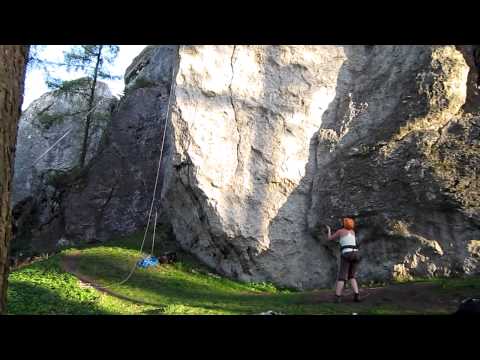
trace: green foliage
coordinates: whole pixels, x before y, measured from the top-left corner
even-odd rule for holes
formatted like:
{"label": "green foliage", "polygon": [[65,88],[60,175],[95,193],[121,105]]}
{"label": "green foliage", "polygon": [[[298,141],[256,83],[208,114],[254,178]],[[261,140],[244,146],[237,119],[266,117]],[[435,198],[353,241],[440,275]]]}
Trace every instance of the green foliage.
{"label": "green foliage", "polygon": [[75,46],[68,52],[64,53],[64,60],[68,70],[82,70],[88,73],[93,71],[97,64],[97,60],[100,60],[98,78],[112,78],[112,75],[108,73],[105,67],[106,64],[112,64],[118,55],[119,50],[119,46],[115,45],[78,45],[80,46]]}
{"label": "green foliage", "polygon": [[284,288],[278,287],[271,283],[265,282],[261,282],[255,283],[257,282],[252,282],[247,285],[254,291],[266,292],[275,293],[287,293],[296,292],[296,290],[294,289]]}
{"label": "green foliage", "polygon": [[46,112],[45,112],[38,115],[38,120],[44,129],[48,130],[52,126],[57,124],[61,124],[64,120],[64,116],[60,114],[50,114]]}
{"label": "green foliage", "polygon": [[439,277],[437,278],[416,278],[413,282],[422,282],[433,283],[438,285],[438,289],[443,292],[455,292],[459,290],[468,290],[477,292],[480,291],[480,283],[478,277],[453,278]]}
{"label": "green foliage", "polygon": [[7,314],[52,315],[58,314],[67,315],[81,314],[86,315],[105,314],[109,315],[120,314],[138,314],[148,306],[140,309],[138,305],[103,294],[90,287],[82,286],[76,277],[65,272],[60,268],[60,256],[55,256],[46,260],[40,261],[16,271],[13,271],[9,277],[9,283],[7,299]]}
{"label": "green foliage", "polygon": [[72,69],[78,70],[80,69],[86,72],[88,77],[92,79],[92,82],[90,88],[90,94],[88,98],[89,107],[87,113],[85,123],[85,129],[82,148],[81,150],[79,162],[81,167],[84,168],[88,144],[90,121],[91,111],[94,99],[95,85],[98,79],[112,79],[120,77],[111,75],[106,65],[113,63],[119,51],[119,46],[115,45],[80,45],[72,48],[69,52],[65,53],[65,64],[67,67],[67,71]]}
{"label": "green foliage", "polygon": [[82,289],[78,286],[76,278],[64,272],[60,269],[58,257],[36,263],[12,273],[9,278],[8,299],[8,304],[7,313],[12,314],[92,314],[100,312],[97,306],[95,306],[99,299],[99,293],[92,289]]}
{"label": "green foliage", "polygon": [[88,94],[85,90],[91,87],[92,85],[92,79],[85,77],[73,80],[69,80],[63,81],[58,84],[58,90],[61,92],[67,93],[76,92],[81,92],[85,94],[86,95]]}
{"label": "green foliage", "polygon": [[66,171],[60,170],[50,170],[46,172],[45,177],[45,182],[46,184],[54,187],[58,187],[65,182],[64,180],[68,174]]}
{"label": "green foliage", "polygon": [[[374,288],[380,287],[384,287],[388,285],[386,281],[380,280],[372,280],[363,284],[363,286],[368,287],[376,287]],[[403,281],[394,281],[397,283],[403,283]]]}
{"label": "green foliage", "polygon": [[57,64],[60,66],[65,66],[67,71],[76,70],[81,70],[88,74],[86,78],[70,81],[64,81],[58,78],[54,78],[47,73],[47,84],[50,89],[59,89],[65,91],[71,91],[74,84],[74,87],[79,80],[85,82],[81,85],[87,85],[91,88],[93,85],[92,78],[95,82],[98,79],[119,79],[120,77],[111,74],[106,66],[113,64],[119,52],[119,46],[115,45],[80,45],[74,47],[69,51],[64,53],[64,60],[63,64]]}
{"label": "green foliage", "polygon": [[84,169],[83,169],[78,166],[74,166],[71,170],[67,171],[61,170],[48,170],[45,175],[45,183],[56,188],[67,187],[79,182],[79,181],[84,180],[88,172]]}

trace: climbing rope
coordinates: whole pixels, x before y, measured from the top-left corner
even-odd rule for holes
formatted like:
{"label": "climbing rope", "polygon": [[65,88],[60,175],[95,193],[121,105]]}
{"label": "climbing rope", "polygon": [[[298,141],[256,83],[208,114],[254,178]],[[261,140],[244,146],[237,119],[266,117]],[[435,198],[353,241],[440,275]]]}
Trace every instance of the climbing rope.
{"label": "climbing rope", "polygon": [[33,167],[39,160],[40,160],[56,146],[59,142],[73,130],[73,127],[72,127],[60,138],[49,148],[35,160],[32,164]]}
{"label": "climbing rope", "polygon": [[159,259],[154,256],[153,254],[155,242],[155,237],[157,221],[158,211],[156,211],[155,215],[154,230],[153,228],[152,245],[150,255],[149,257],[144,258],[141,260],[137,262],[137,266],[141,268],[146,268],[151,266],[155,266],[159,264]]}
{"label": "climbing rope", "polygon": [[[168,120],[170,112],[171,100],[173,92],[175,68],[175,66],[172,66],[171,83],[169,97],[167,105],[167,110],[165,118],[164,127],[159,158],[156,175],[155,181],[150,208],[148,216],[147,224],[139,252],[142,253],[148,231],[155,201],[158,182],[164,146],[167,127],[168,127]],[[135,271],[138,265],[136,262],[132,267],[129,273],[126,278],[119,282],[115,283],[105,286],[95,286],[98,288],[104,289],[109,288],[115,285],[121,285],[128,281],[131,277]],[[155,221],[154,234],[155,232],[156,222],[157,218],[157,211]],[[152,255],[154,248],[154,243],[152,243]]]}
{"label": "climbing rope", "polygon": [[150,255],[153,256],[154,247],[155,243],[155,234],[156,230],[157,220],[158,211],[156,211],[155,216],[154,228],[153,232],[152,241],[152,246]]}

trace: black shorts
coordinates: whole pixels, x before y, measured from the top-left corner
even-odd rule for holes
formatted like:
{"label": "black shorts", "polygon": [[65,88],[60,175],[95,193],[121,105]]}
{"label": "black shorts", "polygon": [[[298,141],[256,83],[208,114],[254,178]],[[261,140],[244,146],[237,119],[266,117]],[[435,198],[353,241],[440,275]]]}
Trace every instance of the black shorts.
{"label": "black shorts", "polygon": [[360,261],[360,257],[357,251],[350,251],[341,255],[340,270],[339,268],[338,280],[346,281],[356,277],[356,272]]}

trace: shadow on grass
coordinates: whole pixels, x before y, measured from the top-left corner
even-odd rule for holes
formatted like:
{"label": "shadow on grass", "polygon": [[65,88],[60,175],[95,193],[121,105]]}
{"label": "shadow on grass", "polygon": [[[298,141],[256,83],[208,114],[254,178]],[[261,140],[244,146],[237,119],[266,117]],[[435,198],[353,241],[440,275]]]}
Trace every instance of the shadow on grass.
{"label": "shadow on grass", "polygon": [[[470,294],[480,286],[479,277],[464,280],[456,279],[430,279],[428,289],[414,284],[399,284],[382,287],[381,293],[374,295],[366,302],[358,304],[351,303],[339,304],[332,304],[321,297],[317,300],[311,298],[314,293],[261,292],[253,291],[255,287],[226,279],[209,276],[194,263],[180,259],[176,265],[164,265],[148,269],[137,269],[129,281],[122,285],[111,287],[114,293],[139,303],[151,305],[156,308],[144,310],[144,314],[182,313],[182,306],[189,307],[184,309],[186,313],[204,312],[240,314],[253,314],[268,310],[278,311],[288,314],[350,314],[354,312],[366,314],[417,314],[449,312],[455,305],[452,300],[460,299],[462,294]],[[80,254],[78,258],[80,272],[97,280],[103,286],[123,280],[129,272],[136,261],[140,259],[140,254],[131,252],[131,250],[137,251],[143,237],[137,235],[103,244],[103,248],[88,249]],[[407,296],[403,302],[402,296]]]}
{"label": "shadow on grass", "polygon": [[[224,279],[217,279],[203,275],[190,273],[171,265],[147,270],[137,269],[132,277],[124,285],[114,286],[110,289],[116,293],[142,303],[146,303],[163,309],[167,304],[188,306],[217,311],[224,311],[234,313],[250,313],[274,309],[285,309],[289,307],[297,308],[303,295],[298,293],[254,293],[245,285],[237,284]],[[112,284],[121,280],[128,274],[128,270],[133,266],[133,262],[126,254],[123,258],[118,254],[111,256],[104,254],[94,254],[82,253],[79,257],[79,268],[80,272],[97,280],[103,285]],[[315,307],[319,309],[319,305],[313,305],[309,308]]]}
{"label": "shadow on grass", "polygon": [[58,291],[22,281],[14,281],[9,284],[9,290],[7,306],[7,313],[13,315],[76,315],[80,314],[85,315],[111,315],[113,314],[97,306],[95,297],[83,300],[77,300],[69,299],[59,295]]}
{"label": "shadow on grass", "polygon": [[[162,255],[168,252],[175,252],[178,260],[202,270],[212,272],[216,272],[200,262],[197,258],[181,249],[179,245],[164,228],[157,229],[156,237],[153,255],[158,256]],[[144,237],[144,230],[142,230],[130,235],[119,238],[114,238],[102,243],[90,244],[84,244],[74,247],[75,249],[82,250],[93,248],[108,247],[114,247],[128,250],[139,251]],[[143,250],[144,253],[150,253],[152,245],[152,230],[150,230],[145,239]]]}

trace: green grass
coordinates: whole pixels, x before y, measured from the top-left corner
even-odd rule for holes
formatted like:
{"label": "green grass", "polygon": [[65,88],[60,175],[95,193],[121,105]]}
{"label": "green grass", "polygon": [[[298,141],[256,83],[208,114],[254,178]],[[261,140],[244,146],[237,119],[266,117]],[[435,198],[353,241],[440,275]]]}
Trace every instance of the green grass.
{"label": "green grass", "polygon": [[442,293],[466,292],[471,293],[480,293],[480,280],[478,276],[474,277],[459,277],[455,278],[447,277],[417,277],[412,280],[408,281],[403,281],[393,282],[396,284],[427,283],[434,284],[437,285],[435,291]]}
{"label": "green grass", "polygon": [[[59,254],[16,271],[10,274],[7,310],[9,314],[160,314],[168,315],[181,314],[227,314],[231,315],[244,314],[257,314],[264,311],[271,310],[285,314],[313,314],[334,315],[354,313],[376,315],[392,314],[449,313],[442,309],[432,309],[428,311],[410,309],[393,304],[356,304],[351,302],[336,304],[326,302],[318,303],[312,301],[316,292],[298,292],[287,289],[282,289],[268,283],[243,283],[227,279],[214,274],[208,269],[186,254],[180,253],[178,262],[146,269],[137,269],[129,281],[121,285],[115,284],[125,278],[140,256],[137,249],[143,234],[138,234],[97,246],[86,246],[74,249],[68,249]],[[104,286],[111,285],[110,290],[121,296],[122,299],[98,291],[90,287],[83,287],[76,277],[62,271],[60,264],[61,256],[77,254],[78,270],[83,274],[95,279]],[[478,278],[470,279],[441,279],[429,280],[438,285],[435,291],[456,293],[480,290],[480,282]],[[161,234],[159,244],[167,244],[165,236]]]}
{"label": "green grass", "polygon": [[[269,310],[284,312],[308,312],[314,309],[300,309],[296,304],[303,295],[286,290],[280,290],[269,284],[241,283],[209,274],[206,269],[200,269],[187,261],[183,260],[171,265],[165,265],[156,268],[138,269],[129,281],[122,285],[115,285],[111,287],[112,291],[132,299],[148,303],[157,308],[159,313],[168,314],[251,314]],[[107,285],[120,281],[127,275],[129,270],[138,259],[138,254],[133,250],[117,247],[102,247],[82,251],[79,266],[80,272],[97,279],[104,279],[100,284]]]}
{"label": "green grass", "polygon": [[103,314],[134,314],[138,312],[139,306],[101,293],[91,288],[82,288],[75,277],[62,271],[59,264],[60,256],[55,257],[35,263],[12,273],[9,278],[7,310],[8,314],[50,315],[59,314],[82,314],[86,315]]}

